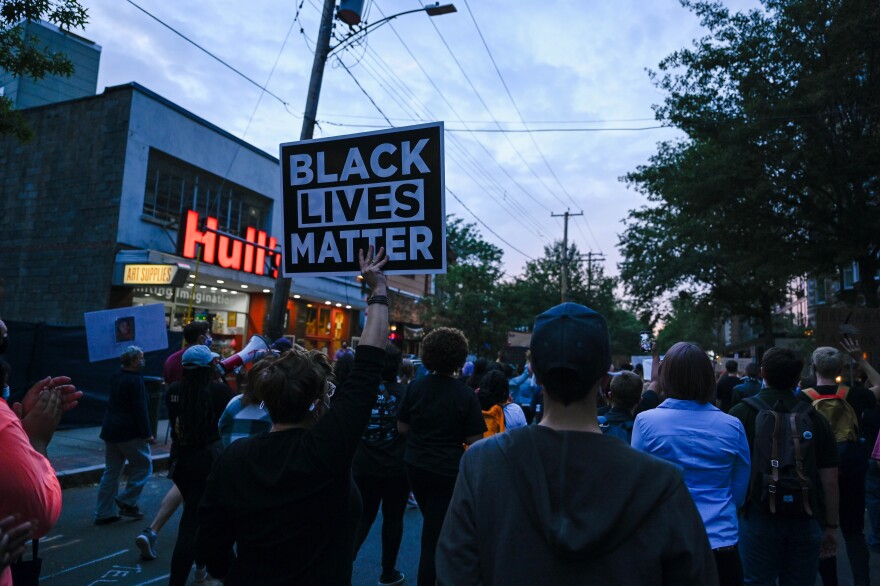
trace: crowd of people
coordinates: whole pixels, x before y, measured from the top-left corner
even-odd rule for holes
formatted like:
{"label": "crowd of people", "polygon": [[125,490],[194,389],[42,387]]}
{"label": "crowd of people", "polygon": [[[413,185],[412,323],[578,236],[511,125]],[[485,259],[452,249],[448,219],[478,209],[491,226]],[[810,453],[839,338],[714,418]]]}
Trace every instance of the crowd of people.
{"label": "crowd of people", "polygon": [[[613,365],[607,323],[601,314],[574,302],[554,306],[536,318],[526,361],[519,373],[500,352],[496,360],[468,360],[468,339],[456,328],[436,327],[422,340],[419,370],[388,339],[388,304],[384,250],[359,252],[360,269],[369,290],[367,319],[357,349],[343,348],[332,358],[280,339],[241,375],[238,396],[221,379],[205,322],[194,322],[184,328],[185,347],[168,358],[164,369],[172,442],[169,477],[174,482],[150,525],[135,540],[144,560],[156,559],[158,533],[182,503],[168,583],[185,585],[194,569],[197,582],[212,576],[226,584],[351,584],[353,565],[381,509],[381,586],[405,584],[397,564],[408,501],[417,505],[422,522],[417,584],[608,584],[779,585],[837,584],[838,535],[842,535],[855,585],[870,585],[870,551],[880,552],[880,378],[853,337],[811,353],[808,370],[797,351],[770,347],[757,362],[728,361],[719,375],[704,348],[690,342],[676,342],[661,356],[655,345],[649,373],[629,364]],[[12,584],[13,561],[52,527],[60,512],[61,492],[44,452],[61,415],[82,397],[64,376],[39,381],[18,404],[0,407],[0,437],[15,451],[0,450],[0,467],[5,475],[0,502],[0,586]],[[106,442],[106,467],[98,491],[94,523],[102,526],[125,517],[143,519],[137,500],[152,471],[142,350],[132,345],[121,355],[100,437]],[[129,462],[128,485],[119,493],[119,479],[124,462]],[[0,360],[0,388],[5,387],[10,367]],[[865,509],[871,524],[865,537]]]}

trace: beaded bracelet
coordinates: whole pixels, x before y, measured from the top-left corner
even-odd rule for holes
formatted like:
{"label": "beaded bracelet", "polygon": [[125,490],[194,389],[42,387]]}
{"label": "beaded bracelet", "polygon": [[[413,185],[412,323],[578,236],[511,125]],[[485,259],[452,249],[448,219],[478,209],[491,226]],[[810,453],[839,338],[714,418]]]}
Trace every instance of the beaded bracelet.
{"label": "beaded bracelet", "polygon": [[387,306],[389,305],[388,297],[383,295],[374,295],[368,299],[367,303],[368,305],[373,304],[381,304]]}

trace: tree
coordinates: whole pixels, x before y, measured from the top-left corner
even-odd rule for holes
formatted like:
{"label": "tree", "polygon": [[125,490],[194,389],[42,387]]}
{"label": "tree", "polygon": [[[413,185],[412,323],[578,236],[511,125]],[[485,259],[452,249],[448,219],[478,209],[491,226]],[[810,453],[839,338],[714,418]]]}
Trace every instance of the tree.
{"label": "tree", "polygon": [[698,298],[683,292],[671,301],[671,312],[663,317],[664,324],[657,337],[656,344],[662,354],[674,344],[681,341],[688,341],[698,343],[706,350],[721,350],[724,340],[716,333],[719,322],[715,309],[707,304],[705,299]]}
{"label": "tree", "polygon": [[[63,30],[83,28],[87,21],[87,10],[75,0],[0,0],[0,69],[16,77],[28,77],[39,80],[48,74],[70,76],[74,70],[73,65],[65,54],[50,50],[31,37],[24,34],[22,23],[43,20],[56,25]],[[8,97],[0,96],[0,136],[12,134],[22,141],[30,139],[33,134],[20,113],[14,110],[12,102]]]}
{"label": "tree", "polygon": [[880,4],[871,0],[764,0],[764,9],[732,14],[719,2],[684,0],[683,4],[696,13],[710,33],[692,46],[668,56],[651,75],[667,98],[656,110],[658,120],[685,131],[686,139],[662,143],[649,162],[624,178],[647,196],[652,205],[631,211],[620,244],[625,257],[621,273],[628,290],[644,305],[681,287],[706,297],[720,313],[736,313],[761,319],[766,337],[772,335],[772,307],[780,302],[790,276],[826,271],[854,259],[860,264],[865,302],[874,307],[878,302],[874,275],[880,267],[880,203],[877,164],[880,148]]}
{"label": "tree", "polygon": [[451,254],[446,275],[438,275],[435,281],[435,295],[425,300],[425,321],[432,326],[447,326],[459,328],[464,332],[469,341],[471,351],[480,355],[490,355],[490,350],[503,348],[506,344],[509,322],[502,308],[499,295],[499,284],[503,274],[501,263],[503,252],[500,248],[483,240],[474,223],[465,223],[460,217],[448,216],[447,221],[447,246]]}
{"label": "tree", "polygon": [[[568,289],[567,300],[585,305],[601,313],[608,323],[612,345],[612,353],[630,355],[638,348],[639,332],[647,326],[621,306],[616,294],[616,280],[605,276],[601,265],[592,265],[592,276],[585,270],[583,258],[575,244],[568,246]],[[504,285],[502,293],[504,306],[512,323],[521,328],[533,327],[535,317],[560,301],[561,281],[563,258],[563,244],[560,239],[544,247],[544,256],[526,263],[523,275]]]}

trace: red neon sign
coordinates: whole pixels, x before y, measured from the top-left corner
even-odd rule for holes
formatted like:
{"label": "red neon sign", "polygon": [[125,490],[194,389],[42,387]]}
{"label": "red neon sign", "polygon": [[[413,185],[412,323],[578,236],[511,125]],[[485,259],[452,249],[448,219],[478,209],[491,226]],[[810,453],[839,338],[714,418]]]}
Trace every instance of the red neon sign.
{"label": "red neon sign", "polygon": [[178,243],[182,242],[179,252],[185,258],[196,259],[198,245],[202,246],[202,262],[258,275],[267,275],[267,259],[270,265],[269,277],[277,278],[277,267],[280,263],[280,254],[274,250],[277,244],[276,238],[268,236],[266,232],[249,226],[246,230],[245,242],[217,233],[219,223],[217,219],[209,216],[206,219],[204,232],[199,230],[199,213],[190,209],[186,213],[182,234],[178,236]]}

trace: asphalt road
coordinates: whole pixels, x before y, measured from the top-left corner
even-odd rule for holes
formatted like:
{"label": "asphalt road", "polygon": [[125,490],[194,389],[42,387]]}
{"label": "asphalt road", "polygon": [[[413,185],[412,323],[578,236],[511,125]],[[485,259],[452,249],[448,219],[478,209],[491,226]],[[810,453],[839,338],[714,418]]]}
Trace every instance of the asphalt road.
{"label": "asphalt road", "polygon": [[[142,561],[134,541],[156,510],[171,484],[164,476],[154,475],[147,484],[139,504],[149,518],[139,521],[123,520],[113,524],[99,527],[93,526],[93,513],[97,490],[95,486],[64,490],[63,495],[63,506],[61,518],[51,533],[40,542],[40,555],[43,559],[41,583],[51,586],[105,584],[128,586],[167,583],[171,558],[180,514],[179,509],[159,535],[157,546],[159,558],[153,561]],[[355,563],[352,582],[353,586],[376,586],[381,572],[381,516],[377,520]],[[405,519],[404,537],[398,560],[398,569],[406,575],[408,583],[415,584],[419,553],[419,539],[421,528],[421,516],[417,510],[408,508]]]}
{"label": "asphalt road", "polygon": [[[51,533],[41,541],[40,555],[43,559],[41,582],[50,586],[105,584],[128,586],[167,583],[170,563],[180,511],[175,514],[160,534],[157,546],[159,557],[153,561],[142,561],[133,540],[148,523],[171,484],[164,476],[154,475],[148,483],[141,498],[140,505],[149,518],[141,521],[124,520],[107,526],[97,527],[93,525],[93,512],[97,490],[95,486],[64,490],[62,516]],[[376,586],[381,572],[381,515],[375,523],[354,565],[352,584],[356,586]],[[408,584],[415,584],[418,564],[421,517],[417,510],[407,508],[403,541],[398,559],[398,569],[406,575]],[[852,586],[852,580],[843,547],[838,562],[840,586]],[[873,553],[871,557],[872,584],[880,584],[880,554]]]}

